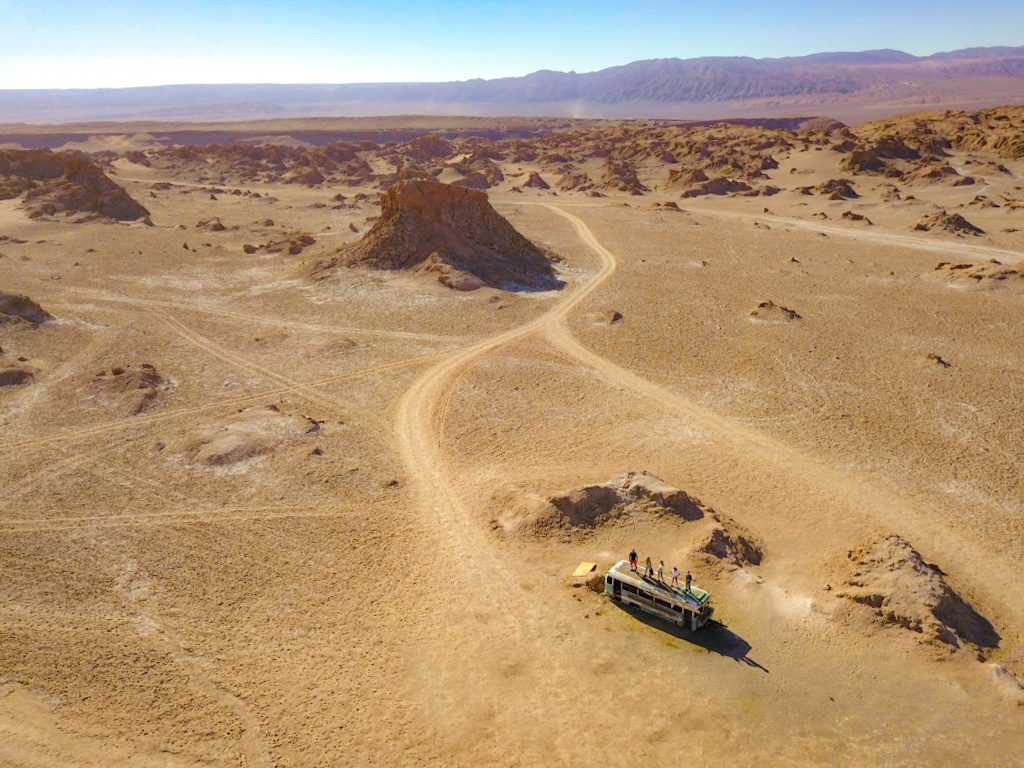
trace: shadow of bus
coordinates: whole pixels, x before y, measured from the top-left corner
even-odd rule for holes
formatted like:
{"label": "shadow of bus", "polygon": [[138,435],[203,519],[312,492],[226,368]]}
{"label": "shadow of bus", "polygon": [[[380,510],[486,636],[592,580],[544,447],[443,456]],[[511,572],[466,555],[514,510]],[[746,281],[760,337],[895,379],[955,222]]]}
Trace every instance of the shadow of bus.
{"label": "shadow of bus", "polygon": [[615,600],[611,602],[616,608],[627,613],[635,619],[651,627],[687,643],[703,648],[709,652],[729,658],[769,674],[769,670],[750,657],[751,645],[721,622],[713,620],[696,632],[640,610],[635,605],[624,605]]}

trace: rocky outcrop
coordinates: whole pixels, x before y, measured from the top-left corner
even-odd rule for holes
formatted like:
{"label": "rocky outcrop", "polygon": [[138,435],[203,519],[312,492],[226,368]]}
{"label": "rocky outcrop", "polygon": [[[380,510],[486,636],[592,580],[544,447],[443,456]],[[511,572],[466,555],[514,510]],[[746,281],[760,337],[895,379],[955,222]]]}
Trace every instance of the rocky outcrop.
{"label": "rocky outcrop", "polygon": [[324,277],[339,266],[360,266],[385,270],[420,270],[439,272],[443,283],[455,272],[470,275],[484,285],[509,290],[547,290],[560,288],[563,284],[555,275],[551,258],[523,236],[492,208],[485,192],[425,180],[401,182],[387,191],[381,199],[381,216],[373,227],[359,242],[342,248],[336,257],[315,265],[313,276]]}
{"label": "rocky outcrop", "polygon": [[598,183],[598,188],[624,192],[634,195],[641,195],[651,190],[640,182],[634,165],[626,162],[608,162],[604,173]]}
{"label": "rocky outcrop", "polygon": [[749,317],[753,319],[768,321],[790,321],[803,319],[801,315],[795,311],[784,306],[775,304],[772,300],[768,300],[758,304],[758,306],[749,312]]}
{"label": "rocky outcrop", "polygon": [[287,238],[270,241],[260,246],[247,245],[243,246],[244,252],[251,255],[256,253],[269,254],[287,253],[289,255],[297,255],[301,253],[308,247],[317,243],[316,239],[307,234],[299,234]]}
{"label": "rocky outcrop", "polygon": [[34,375],[32,371],[19,367],[2,367],[0,370],[0,387],[17,387],[29,385],[34,382]]}
{"label": "rocky outcrop", "polygon": [[668,179],[665,185],[665,189],[690,189],[708,180],[708,177],[702,168],[696,168],[684,170],[674,170],[670,171]]}
{"label": "rocky outcrop", "polygon": [[138,415],[150,409],[162,394],[172,387],[172,383],[163,378],[152,364],[144,363],[139,365],[128,364],[101,371],[94,376],[93,385],[96,395],[104,404],[113,406],[129,415]]}
{"label": "rocky outcrop", "polygon": [[594,188],[594,184],[585,172],[566,172],[560,179],[558,183],[558,189],[564,192],[575,191],[589,191]]}
{"label": "rocky outcrop", "polygon": [[983,230],[966,220],[963,216],[955,213],[951,214],[943,210],[927,215],[918,221],[912,228],[916,231],[943,231],[959,235],[968,234],[978,236],[985,234]]}
{"label": "rocky outcrop", "polygon": [[873,223],[869,218],[861,214],[856,213],[852,211],[846,211],[841,214],[841,219],[849,221],[862,223],[868,225],[872,225]]}
{"label": "rocky outcrop", "polygon": [[693,185],[682,193],[681,198],[688,198],[709,195],[721,195],[750,192],[753,188],[745,182],[724,177],[715,177]]}
{"label": "rocky outcrop", "polygon": [[550,185],[536,172],[531,172],[527,180],[521,184],[522,187],[546,190],[550,188]]}
{"label": "rocky outcrop", "polygon": [[934,271],[927,276],[933,279],[939,279],[962,284],[991,288],[1002,286],[1024,288],[1024,268],[1004,264],[994,259],[983,263],[963,262],[942,262],[937,265]]}
{"label": "rocky outcrop", "polygon": [[572,527],[593,527],[618,514],[622,514],[627,506],[640,505],[655,511],[670,514],[690,521],[702,519],[706,513],[701,503],[686,493],[645,472],[629,472],[605,484],[587,486],[573,491],[553,496],[548,500],[560,522]]}
{"label": "rocky outcrop", "polygon": [[323,184],[326,179],[319,169],[315,168],[296,168],[283,175],[282,180],[287,184],[297,184],[311,187]]}
{"label": "rocky outcrop", "polygon": [[494,530],[520,538],[576,540],[628,523],[633,530],[637,519],[680,525],[692,542],[691,550],[694,557],[714,569],[733,569],[760,565],[765,556],[763,549],[753,536],[735,522],[688,493],[645,471],[630,471],[604,483],[593,484],[546,496],[522,492],[514,488],[497,488],[490,504],[500,511],[494,521]]}
{"label": "rocky outcrop", "polygon": [[855,150],[840,161],[839,169],[857,174],[881,175],[896,178],[902,177],[903,173],[897,168],[890,165],[880,156],[872,150]]}
{"label": "rocky outcrop", "polygon": [[451,156],[454,150],[450,142],[435,134],[429,134],[417,138],[402,147],[402,154],[415,160],[424,161]]}
{"label": "rocky outcrop", "polygon": [[213,218],[199,220],[196,225],[196,229],[198,230],[212,233],[225,231],[227,228],[222,222],[219,217],[211,217]]}
{"label": "rocky outcrop", "polygon": [[37,303],[28,297],[23,295],[7,293],[0,291],[0,325],[9,322],[26,321],[32,324],[37,325],[55,319]]}
{"label": "rocky outcrop", "polygon": [[850,180],[843,178],[838,179],[831,179],[817,186],[815,190],[818,194],[825,195],[831,200],[853,199],[859,196],[853,188]]}
{"label": "rocky outcrop", "polygon": [[741,568],[750,565],[756,566],[761,564],[764,556],[763,550],[749,534],[740,530],[736,524],[731,521],[726,521],[719,514],[716,518],[719,524],[713,527],[707,537],[697,549],[711,562],[717,561]]}
{"label": "rocky outcrop", "polygon": [[24,194],[23,207],[32,218],[61,215],[74,216],[76,221],[99,219],[130,221],[146,219],[150,213],[128,195],[126,191],[108,177],[99,166],[80,155],[72,153],[53,153],[48,150],[24,151],[6,150],[0,152],[0,189],[7,198]]}

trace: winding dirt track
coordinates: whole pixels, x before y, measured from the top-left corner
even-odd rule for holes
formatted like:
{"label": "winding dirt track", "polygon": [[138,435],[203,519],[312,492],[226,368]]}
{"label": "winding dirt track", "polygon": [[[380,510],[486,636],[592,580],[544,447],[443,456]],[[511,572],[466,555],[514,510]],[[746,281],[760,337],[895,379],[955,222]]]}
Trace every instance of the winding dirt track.
{"label": "winding dirt track", "polygon": [[[945,239],[930,241],[924,237],[910,234],[901,234],[863,227],[823,223],[819,221],[778,215],[724,210],[719,207],[690,201],[686,205],[685,211],[722,219],[738,219],[786,226],[807,231],[822,233],[860,241],[930,252],[945,256],[953,254],[966,258],[986,259],[1011,257],[1018,262],[1024,262],[1024,252]],[[588,202],[560,203],[564,207],[599,209],[603,204]],[[569,216],[560,207],[555,209],[564,216]],[[521,205],[538,204],[522,202]]]}
{"label": "winding dirt track", "polygon": [[544,206],[571,221],[578,234],[601,258],[601,267],[590,281],[566,297],[541,316],[523,325],[457,351],[423,373],[405,392],[398,403],[394,421],[394,428],[401,458],[413,480],[417,503],[423,508],[462,510],[462,505],[449,478],[439,436],[444,428],[439,422],[438,404],[444,400],[446,385],[475,360],[503,346],[535,333],[560,329],[562,322],[573,309],[612,275],[618,265],[614,256],[602,246],[582,221],[555,206]]}
{"label": "winding dirt track", "polygon": [[[309,390],[342,381],[417,365],[438,355],[432,352],[406,359],[305,382],[295,382],[289,379],[282,379],[288,383],[284,386],[237,398],[224,399],[198,406],[167,411],[144,416],[135,416],[80,430],[73,430],[9,443],[0,456],[9,455],[24,449],[46,446],[51,444],[84,439],[145,424],[160,422],[194,414],[258,402],[288,393],[306,396]],[[241,363],[234,359],[221,358],[241,367]],[[332,407],[338,406],[332,400]],[[218,353],[210,352],[219,357]]]}
{"label": "winding dirt track", "polygon": [[[497,571],[507,584],[514,583],[513,574],[503,572],[483,529],[459,495],[448,468],[442,442],[450,387],[480,357],[532,334],[540,334],[563,353],[603,375],[604,379],[652,400],[662,412],[675,414],[713,437],[723,468],[761,478],[766,485],[800,486],[812,492],[822,504],[866,512],[880,523],[913,526],[929,525],[930,511],[874,478],[856,471],[837,467],[769,435],[717,415],[581,346],[563,325],[570,312],[613,275],[617,266],[616,258],[597,239],[584,221],[554,205],[544,206],[569,221],[580,239],[600,258],[600,267],[591,280],[530,322],[450,354],[418,377],[399,399],[393,422],[400,456],[410,478],[415,503],[426,521],[435,522],[451,535],[449,540],[462,564],[474,577]],[[1000,559],[976,542],[937,531],[935,535],[945,539],[950,552],[970,553],[971,558]],[[993,578],[992,593],[1012,593],[1014,586],[1008,579]],[[494,594],[512,611],[521,607],[528,615],[532,610],[528,600],[515,608],[509,605],[508,590],[498,593]],[[1012,574],[1017,571],[1004,562],[993,573]],[[1024,612],[1013,610],[1015,620],[1024,620]],[[529,622],[528,616],[520,615],[519,620]],[[503,579],[486,579],[490,584]]]}

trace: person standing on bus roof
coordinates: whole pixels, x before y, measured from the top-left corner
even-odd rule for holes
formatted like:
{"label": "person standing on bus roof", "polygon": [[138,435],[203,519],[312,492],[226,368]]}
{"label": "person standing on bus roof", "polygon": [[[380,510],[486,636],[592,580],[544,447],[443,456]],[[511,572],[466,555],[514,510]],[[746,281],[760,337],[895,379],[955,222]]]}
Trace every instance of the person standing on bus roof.
{"label": "person standing on bus roof", "polygon": [[677,567],[673,567],[672,572],[672,586],[678,588],[679,584],[679,577],[680,573]]}
{"label": "person standing on bus roof", "polygon": [[660,560],[658,571],[658,580],[662,583],[664,580],[664,575],[665,565],[663,560]]}
{"label": "person standing on bus roof", "polygon": [[637,561],[638,557],[636,551],[634,550],[630,552],[629,559],[630,564],[632,572],[637,572]]}
{"label": "person standing on bus roof", "polygon": [[686,582],[685,591],[690,593],[692,580],[692,575],[688,572],[686,575]]}
{"label": "person standing on bus roof", "polygon": [[645,576],[649,577],[653,577],[654,573],[654,569],[649,555],[646,559],[645,568]]}

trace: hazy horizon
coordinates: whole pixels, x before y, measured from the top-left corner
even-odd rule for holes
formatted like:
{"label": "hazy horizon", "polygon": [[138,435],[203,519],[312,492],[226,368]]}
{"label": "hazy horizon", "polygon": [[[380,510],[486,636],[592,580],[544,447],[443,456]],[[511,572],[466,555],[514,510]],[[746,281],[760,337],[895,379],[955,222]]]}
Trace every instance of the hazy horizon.
{"label": "hazy horizon", "polygon": [[0,89],[88,89],[190,84],[280,84],[421,83],[522,76],[539,70],[591,72],[640,60],[716,56],[780,58],[835,51],[862,51],[891,48],[919,56],[962,48],[1020,45],[1019,30],[1024,28],[1024,8],[1007,0],[967,7],[948,2],[891,5],[873,0],[860,4],[852,20],[840,10],[803,0],[767,6],[744,0],[726,9],[653,0],[546,3],[530,0],[509,7],[453,0],[427,7],[402,0],[384,0],[371,6],[313,0],[287,5],[271,0],[209,4],[188,0],[170,6],[147,0],[137,3],[115,0],[94,8],[69,0],[41,0],[28,7],[0,0]]}
{"label": "hazy horizon", "polygon": [[1001,46],[982,46],[968,45],[958,49],[939,50],[922,53],[912,53],[903,49],[868,49],[833,51],[816,51],[788,56],[775,56],[755,57],[742,54],[722,55],[709,54],[697,57],[666,56],[611,63],[597,70],[566,69],[556,70],[542,68],[514,75],[504,75],[492,78],[470,76],[447,80],[408,80],[322,81],[248,81],[172,82],[117,86],[44,87],[34,88],[13,88],[0,86],[0,90],[124,90],[136,88],[171,88],[193,86],[207,86],[211,87],[230,86],[286,86],[290,85],[311,87],[345,85],[437,84],[455,82],[470,82],[476,80],[512,79],[542,72],[556,72],[562,74],[587,74],[640,62],[677,59],[722,58],[741,58],[759,60],[776,60],[826,54],[844,54],[867,53],[884,50],[892,50],[923,58],[956,50]]}

